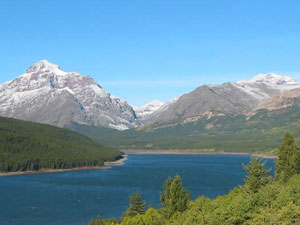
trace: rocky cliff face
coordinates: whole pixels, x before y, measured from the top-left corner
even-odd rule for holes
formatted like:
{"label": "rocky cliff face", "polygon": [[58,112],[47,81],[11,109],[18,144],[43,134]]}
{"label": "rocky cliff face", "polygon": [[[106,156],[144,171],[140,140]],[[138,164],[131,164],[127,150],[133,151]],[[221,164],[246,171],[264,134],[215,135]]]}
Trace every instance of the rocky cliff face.
{"label": "rocky cliff face", "polygon": [[139,125],[134,110],[124,101],[117,98],[113,97],[108,93],[89,76],[84,76],[76,72],[65,72],[60,69],[58,65],[53,64],[43,60],[27,69],[26,73],[13,80],[0,85],[0,115],[3,116],[44,123],[62,127],[68,126],[72,122],[95,126],[103,126],[121,130],[137,127]]}
{"label": "rocky cliff face", "polygon": [[298,88],[290,91],[286,91],[267,99],[259,104],[250,114],[251,115],[255,114],[256,113],[260,110],[266,110],[271,111],[286,108],[296,105],[300,106],[300,88]]}
{"label": "rocky cliff face", "polygon": [[260,74],[247,81],[232,82],[219,85],[203,85],[189,93],[173,99],[165,103],[155,100],[144,106],[134,109],[124,101],[112,96],[107,92],[89,76],[84,76],[76,72],[64,72],[56,65],[43,60],[27,69],[26,73],[13,80],[0,85],[0,116],[10,117],[49,124],[61,127],[67,127],[73,122],[90,126],[102,126],[120,130],[135,128],[142,125],[157,127],[173,124],[194,122],[204,118],[210,118],[216,116],[245,114],[250,115],[261,109],[271,110],[289,106],[298,102],[299,98],[300,83],[287,76],[282,76],[274,73],[266,74]]}

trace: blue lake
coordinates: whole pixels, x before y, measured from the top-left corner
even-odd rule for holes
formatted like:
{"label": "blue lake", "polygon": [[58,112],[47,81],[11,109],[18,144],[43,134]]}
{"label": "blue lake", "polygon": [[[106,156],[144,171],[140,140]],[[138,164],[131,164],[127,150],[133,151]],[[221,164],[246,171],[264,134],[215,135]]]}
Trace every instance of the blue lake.
{"label": "blue lake", "polygon": [[[198,195],[204,195],[211,198],[228,193],[233,188],[243,183],[245,173],[242,167],[242,163],[247,164],[250,160],[250,156],[242,155],[140,155],[130,154],[124,165],[114,166],[110,169],[104,170],[77,171],[60,173],[27,175],[6,177],[0,177],[0,225],[88,225],[91,218],[99,214],[104,218],[114,217],[119,218],[128,206],[128,197],[133,193],[139,191],[147,203],[156,207],[160,207],[159,196],[163,184],[167,177],[179,174],[182,178],[185,188],[191,191],[191,198],[195,199]],[[274,172],[274,160],[267,159],[266,168],[272,167]]]}

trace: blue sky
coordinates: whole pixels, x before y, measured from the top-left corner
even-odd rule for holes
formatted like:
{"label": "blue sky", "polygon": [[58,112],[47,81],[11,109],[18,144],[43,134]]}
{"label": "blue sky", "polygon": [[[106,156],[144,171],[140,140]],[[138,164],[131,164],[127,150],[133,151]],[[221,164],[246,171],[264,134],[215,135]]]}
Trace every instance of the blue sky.
{"label": "blue sky", "polygon": [[204,83],[216,84],[250,78],[259,73],[274,72],[289,75],[300,81],[300,1],[235,0],[201,1],[154,0],[150,1],[112,0],[51,0],[47,1],[37,0],[0,0],[0,83],[8,81],[23,73],[32,64],[43,59],[58,64],[65,71],[76,71],[94,78],[104,89],[134,105],[141,105],[153,99],[167,100],[190,91]]}

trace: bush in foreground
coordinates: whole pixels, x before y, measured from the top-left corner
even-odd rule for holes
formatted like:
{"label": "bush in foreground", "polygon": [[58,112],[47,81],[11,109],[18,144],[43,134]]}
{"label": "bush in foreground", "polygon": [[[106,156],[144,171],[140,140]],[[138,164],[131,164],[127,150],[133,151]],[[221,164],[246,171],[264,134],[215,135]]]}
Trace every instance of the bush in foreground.
{"label": "bush in foreground", "polygon": [[212,200],[202,196],[193,201],[189,200],[188,192],[184,190],[179,177],[169,178],[164,186],[164,192],[161,198],[163,207],[160,209],[149,208],[144,214],[138,214],[132,217],[126,217],[121,221],[112,221],[104,220],[104,224],[108,225],[113,225],[117,224],[124,225],[285,225],[300,224],[300,171],[297,163],[300,161],[299,152],[299,147],[288,133],[284,138],[283,144],[279,149],[279,157],[276,161],[275,179],[268,176],[270,170],[264,168],[264,163],[260,160],[256,158],[252,158],[250,164],[244,167],[247,173],[245,180],[245,185],[236,187],[228,194]]}

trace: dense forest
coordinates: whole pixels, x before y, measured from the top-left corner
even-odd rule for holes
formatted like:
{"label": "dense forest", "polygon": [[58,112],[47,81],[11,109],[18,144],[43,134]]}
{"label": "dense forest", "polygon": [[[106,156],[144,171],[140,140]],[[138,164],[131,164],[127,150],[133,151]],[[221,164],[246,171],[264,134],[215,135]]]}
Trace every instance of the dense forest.
{"label": "dense forest", "polygon": [[300,224],[300,147],[295,143],[295,139],[289,134],[286,134],[282,144],[278,150],[278,160],[275,161],[276,166],[275,177],[270,176],[270,169],[265,168],[263,160],[258,158],[252,158],[249,165],[244,165],[247,175],[244,180],[246,184],[234,188],[229,194],[212,199],[201,196],[194,200],[190,200],[189,192],[185,190],[179,176],[173,178],[169,178],[163,186],[162,192],[160,197],[162,208],[156,209],[150,206],[146,211],[145,207],[145,203],[139,193],[133,194],[130,198],[129,206],[121,220],[109,219],[104,220],[99,217],[90,221],[90,225],[113,225],[117,224],[124,225],[226,225],[285,225]]}
{"label": "dense forest", "polygon": [[214,117],[207,119],[204,118],[198,121],[191,123],[172,125],[158,128],[150,127],[126,130],[121,132],[107,128],[91,127],[73,124],[70,128],[104,144],[120,149],[167,150],[192,150],[203,151],[226,152],[270,153],[280,144],[282,136],[288,131],[294,135],[300,135],[300,124],[299,120],[300,106],[294,106],[287,108],[271,112],[264,110],[260,111],[250,118],[244,115],[230,115]]}
{"label": "dense forest", "polygon": [[14,119],[0,117],[0,171],[5,172],[21,171],[47,169],[63,169],[79,167],[96,166],[103,166],[105,161],[111,161],[122,157],[121,152],[115,149],[103,146],[89,138],[75,132],[47,125],[22,121]]}

